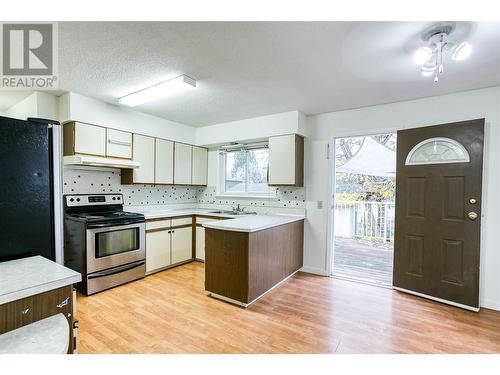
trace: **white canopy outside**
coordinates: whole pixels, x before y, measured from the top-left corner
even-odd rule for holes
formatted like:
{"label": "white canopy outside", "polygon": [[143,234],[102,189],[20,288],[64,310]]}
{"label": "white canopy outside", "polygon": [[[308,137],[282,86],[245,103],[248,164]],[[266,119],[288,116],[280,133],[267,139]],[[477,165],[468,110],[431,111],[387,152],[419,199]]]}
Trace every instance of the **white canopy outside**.
{"label": "white canopy outside", "polygon": [[365,137],[365,139],[360,150],[349,160],[343,165],[336,168],[337,172],[353,173],[367,175],[385,177],[396,177],[396,152],[386,147],[370,137]]}

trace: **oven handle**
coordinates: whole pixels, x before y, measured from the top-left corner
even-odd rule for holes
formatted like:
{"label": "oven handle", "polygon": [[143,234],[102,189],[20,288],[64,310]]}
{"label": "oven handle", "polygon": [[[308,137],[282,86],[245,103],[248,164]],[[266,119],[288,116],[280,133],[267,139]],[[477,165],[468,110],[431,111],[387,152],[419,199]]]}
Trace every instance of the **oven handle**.
{"label": "oven handle", "polygon": [[93,274],[87,276],[88,279],[92,279],[101,277],[108,276],[127,271],[145,264],[145,260],[141,260],[132,263],[112,268],[112,269],[105,270],[93,273]]}
{"label": "oven handle", "polygon": [[91,224],[87,225],[87,228],[92,229],[106,227],[110,227],[110,224],[114,224],[113,227],[118,226],[126,225],[143,223],[145,221],[139,220],[135,221],[117,222],[109,222],[98,224]]}

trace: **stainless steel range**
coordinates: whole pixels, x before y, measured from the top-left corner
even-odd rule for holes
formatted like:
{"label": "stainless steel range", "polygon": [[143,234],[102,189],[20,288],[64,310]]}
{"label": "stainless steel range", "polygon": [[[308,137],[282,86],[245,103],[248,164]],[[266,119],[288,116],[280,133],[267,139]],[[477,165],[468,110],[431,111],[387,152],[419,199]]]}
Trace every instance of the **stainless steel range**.
{"label": "stainless steel range", "polygon": [[84,294],[89,295],[145,276],[145,220],[142,214],[123,211],[123,194],[101,194],[99,195],[64,195],[65,221],[65,233],[64,262],[66,266],[82,273],[82,282],[77,285],[77,289]]}

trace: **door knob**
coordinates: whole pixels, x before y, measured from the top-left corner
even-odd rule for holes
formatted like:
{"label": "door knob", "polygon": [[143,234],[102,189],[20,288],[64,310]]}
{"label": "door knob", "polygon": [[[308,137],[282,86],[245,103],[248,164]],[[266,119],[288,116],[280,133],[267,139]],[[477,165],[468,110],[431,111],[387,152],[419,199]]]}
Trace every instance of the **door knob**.
{"label": "door knob", "polygon": [[473,220],[477,219],[478,216],[476,212],[469,212],[468,215],[469,219]]}

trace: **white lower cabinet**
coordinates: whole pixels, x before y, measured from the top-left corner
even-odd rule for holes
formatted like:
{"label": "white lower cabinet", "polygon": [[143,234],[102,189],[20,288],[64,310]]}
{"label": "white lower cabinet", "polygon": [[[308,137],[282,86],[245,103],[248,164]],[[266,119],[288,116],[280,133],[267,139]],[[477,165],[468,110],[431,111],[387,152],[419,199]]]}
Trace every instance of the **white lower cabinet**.
{"label": "white lower cabinet", "polygon": [[162,230],[154,231],[146,233],[146,272],[148,273],[169,266],[171,263],[171,236],[170,229],[164,229]]}
{"label": "white lower cabinet", "polygon": [[172,229],[171,243],[172,259],[172,264],[178,263],[192,259],[192,227],[186,227],[180,228]]}
{"label": "white lower cabinet", "polygon": [[205,258],[205,229],[202,227],[198,227],[197,225],[196,230],[196,259],[204,260]]}

